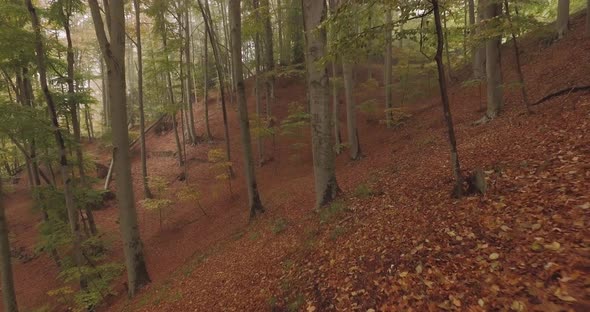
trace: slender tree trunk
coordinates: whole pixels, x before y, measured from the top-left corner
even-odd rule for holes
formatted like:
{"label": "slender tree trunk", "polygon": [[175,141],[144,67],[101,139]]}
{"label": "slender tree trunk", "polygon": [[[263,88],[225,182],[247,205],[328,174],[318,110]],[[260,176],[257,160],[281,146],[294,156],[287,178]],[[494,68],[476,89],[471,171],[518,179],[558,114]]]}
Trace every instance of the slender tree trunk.
{"label": "slender tree trunk", "polygon": [[522,97],[528,114],[532,113],[531,112],[528,97],[525,84],[524,77],[522,70],[522,68],[520,56],[520,52],[517,40],[514,29],[511,28],[513,27],[508,0],[504,0],[505,10],[506,8],[506,14],[511,30],[511,35],[515,57],[516,64],[516,68],[518,76],[521,92]]}
{"label": "slender tree trunk", "polygon": [[[260,78],[261,74],[261,55],[262,51],[260,41],[260,35],[258,31],[257,31],[254,37],[255,55],[255,105],[257,120],[260,121],[262,117],[261,110]],[[262,166],[264,162],[263,139],[262,139],[260,131],[258,131],[256,139],[257,143],[258,157],[259,166]],[[253,0],[253,8],[256,20],[260,20],[259,7],[259,0]],[[262,126],[259,123],[258,127]]]}
{"label": "slender tree trunk", "polygon": [[107,130],[110,126],[110,106],[108,100],[109,96],[108,95],[108,91],[107,74],[105,69],[106,65],[105,66],[104,61],[101,57],[100,59],[101,77],[102,91],[103,117],[104,117],[103,126],[103,132]]}
{"label": "slender tree trunk", "polygon": [[[175,107],[172,117],[175,141],[177,149],[178,158],[179,166],[184,166],[184,161],[183,150],[179,136],[177,120],[178,111]],[[169,70],[166,73],[166,77],[168,94],[168,98],[171,106],[175,106],[176,105],[174,96],[174,92],[172,84],[171,74]],[[167,48],[167,41],[166,32],[165,30],[162,36],[164,49],[166,52]],[[168,55],[166,53],[166,63],[169,63]],[[182,127],[180,131],[183,131]],[[182,119],[182,112],[181,117]]]}
{"label": "slender tree trunk", "polygon": [[208,43],[209,39],[207,27],[208,27],[206,22],[204,26],[205,28],[204,41],[203,43],[204,47],[203,51],[204,57],[203,69],[204,73],[204,80],[203,87],[204,91],[203,102],[205,114],[205,120],[206,136],[208,140],[212,140],[213,137],[211,133],[209,119],[208,95],[208,84],[209,80],[208,73],[209,66],[208,53]]}
{"label": "slender tree trunk", "polygon": [[[467,0],[467,17],[465,28],[466,26],[466,33],[465,40],[472,39],[474,38],[475,30],[475,0]],[[472,64],[475,64],[475,49],[465,44],[465,48],[466,54],[470,49],[471,51]]]}
{"label": "slender tree trunk", "polygon": [[189,1],[185,0],[185,7],[186,11],[184,15],[184,25],[185,49],[184,47],[186,66],[186,84],[185,89],[186,95],[186,99],[188,103],[188,109],[187,113],[188,117],[188,127],[191,144],[197,144],[197,137],[195,127],[193,107],[193,103],[195,102],[195,95],[192,91],[193,82],[191,58],[191,51],[190,46],[191,38],[191,34],[189,17],[190,11],[188,8]]}
{"label": "slender tree trunk", "polygon": [[[74,82],[74,72],[75,60],[70,28],[70,17],[68,12],[63,12],[63,26],[65,31],[67,44],[67,75],[68,95],[68,99],[73,131],[76,142],[75,147],[75,151],[79,174],[82,185],[86,186],[87,182],[84,167],[84,163],[82,147],[81,130],[79,114],[79,105],[75,99],[76,98]],[[91,208],[86,204],[84,208],[86,214],[91,234],[94,235],[98,233]]]}
{"label": "slender tree trunk", "polygon": [[281,0],[276,0],[277,5],[276,9],[277,13],[278,32],[279,58],[279,63],[282,67],[283,66],[287,65],[288,62],[286,58],[286,54],[284,50],[284,41],[283,43],[284,31],[283,11],[284,9]]}
{"label": "slender tree trunk", "polygon": [[386,126],[390,129],[393,125],[393,120],[392,111],[393,105],[392,100],[393,96],[392,91],[392,86],[393,82],[392,75],[392,65],[393,61],[392,50],[392,9],[391,5],[387,5],[386,12],[386,27],[385,40],[386,44],[385,55],[385,67],[384,71],[385,75],[385,114]]}
{"label": "slender tree trunk", "polygon": [[[82,240],[78,219],[78,213],[74,201],[72,189],[72,181],[69,172],[69,167],[67,159],[67,152],[64,139],[59,127],[57,111],[54,101],[47,82],[45,53],[41,34],[41,30],[37,13],[35,8],[30,0],[25,0],[26,5],[30,15],[33,28],[35,35],[35,46],[37,62],[37,69],[39,76],[39,81],[47,104],[51,119],[55,138],[59,151],[60,165],[65,197],[65,204],[73,240],[74,263],[78,269],[82,269],[83,263],[81,244]],[[80,281],[81,287],[86,288],[84,275],[81,271]]]}
{"label": "slender tree trunk", "polygon": [[269,0],[262,0],[262,8],[264,23],[264,50],[265,70],[267,74],[265,82],[266,88],[266,113],[269,118],[272,114],[271,109],[274,104],[275,100],[274,85],[275,81],[274,74],[274,57],[273,34],[272,29],[270,8],[270,4]]}
{"label": "slender tree trunk", "polygon": [[[475,79],[484,79],[486,71],[485,72],[486,54],[486,47],[485,43],[476,43],[474,48],[473,67],[473,74]],[[481,24],[484,19],[485,3],[486,0],[478,0],[478,8],[476,18],[476,24],[477,24],[474,28],[474,35],[483,30]]]}
{"label": "slender tree trunk", "polygon": [[325,57],[327,41],[325,28],[316,28],[324,22],[327,15],[327,9],[324,1],[308,0],[302,0],[304,26],[306,39],[306,67],[308,75],[308,85],[311,117],[312,145],[316,201],[316,207],[320,208],[335,199],[339,190],[335,173],[335,163],[334,142],[332,133],[333,129],[333,123],[329,101],[329,81],[326,67],[319,63]]}
{"label": "slender tree trunk", "polygon": [[332,95],[333,93],[332,100],[333,100],[332,107],[332,112],[334,123],[335,153],[338,155],[341,153],[342,146],[340,129],[339,124],[339,104],[338,91],[338,87],[336,83],[336,64],[333,60],[331,64],[332,68],[332,78],[333,76],[332,85]]}
{"label": "slender tree trunk", "polygon": [[245,175],[248,192],[250,213],[250,218],[254,218],[258,212],[265,212],[260,199],[255,174],[252,153],[251,141],[248,114],[241,62],[242,56],[241,48],[242,44],[241,35],[241,21],[240,0],[230,0],[229,9],[231,40],[231,48],[233,64],[233,71],[234,81],[236,85],[238,108],[243,149]]}
{"label": "slender tree trunk", "polygon": [[[208,33],[213,51],[216,68],[218,76],[220,91],[222,112],[224,128],[224,133],[226,149],[226,155],[227,161],[231,163],[231,156],[230,141],[228,125],[227,113],[224,87],[225,83],[221,60],[221,54],[219,50],[219,45],[215,33],[212,28],[212,21],[208,7],[208,3],[206,0],[204,6],[201,0],[197,0],[204,20],[207,25],[206,29]],[[232,167],[230,164],[229,171],[230,178],[234,176]]]}
{"label": "slender tree trunk", "polygon": [[88,0],[99,44],[108,69],[109,101],[112,106],[112,123],[114,154],[114,165],[117,178],[117,197],[119,209],[119,217],[128,278],[128,296],[134,296],[140,287],[150,282],[145,261],[142,242],[140,236],[134,199],[133,192],[129,150],[129,139],[127,125],[127,111],[125,77],[125,54],[124,4],[121,0],[110,3],[107,12],[107,23],[109,27],[109,40],[106,35],[99,6],[97,0]]}
{"label": "slender tree trunk", "polygon": [[142,47],[141,29],[140,18],[141,13],[139,0],[133,0],[135,15],[136,46],[137,54],[137,66],[138,100],[140,123],[140,150],[142,177],[142,183],[144,195],[144,198],[152,198],[152,195],[148,185],[147,155],[145,136],[145,120],[143,92],[143,70]]}
{"label": "slender tree trunk", "polygon": [[556,28],[558,40],[562,38],[568,33],[569,29],[569,16],[570,0],[558,0]]}
{"label": "slender tree trunk", "polygon": [[[501,36],[498,36],[487,39],[486,44],[486,59],[487,93],[487,110],[486,115],[487,119],[492,119],[498,116],[503,106],[503,93],[500,57],[501,49],[500,50],[501,40]],[[485,10],[485,18],[488,20],[492,19],[501,14],[501,5],[490,0],[486,5]]]}
{"label": "slender tree trunk", "polygon": [[0,177],[0,271],[2,292],[4,311],[9,312],[18,312],[15,290],[12,267],[9,240],[8,229],[5,212],[4,203],[4,198],[2,186],[2,177]]}
{"label": "slender tree trunk", "polygon": [[458,197],[462,196],[462,178],[460,170],[460,164],[456,144],[455,134],[453,124],[450,108],[449,100],[447,92],[446,78],[444,66],[442,58],[443,47],[444,43],[443,38],[443,32],[438,0],[432,0],[437,38],[437,50],[435,58],[437,65],[440,91],[445,121],[447,127],[451,152],[451,163],[453,174],[455,178],[454,195]]}
{"label": "slender tree trunk", "polygon": [[443,18],[444,36],[445,52],[448,70],[447,74],[450,81],[452,78],[452,67],[451,63],[449,47],[449,43],[448,39],[449,35],[447,25],[447,17],[446,10],[443,10],[442,14]]}
{"label": "slender tree trunk", "polygon": [[352,65],[349,61],[345,60],[342,65],[343,67],[343,76],[345,95],[346,101],[347,129],[348,141],[350,157],[352,160],[356,160],[360,159],[361,155],[360,145],[358,135],[358,131],[356,121],[356,106],[354,102],[354,98],[353,91],[354,87],[353,76],[353,69]]}

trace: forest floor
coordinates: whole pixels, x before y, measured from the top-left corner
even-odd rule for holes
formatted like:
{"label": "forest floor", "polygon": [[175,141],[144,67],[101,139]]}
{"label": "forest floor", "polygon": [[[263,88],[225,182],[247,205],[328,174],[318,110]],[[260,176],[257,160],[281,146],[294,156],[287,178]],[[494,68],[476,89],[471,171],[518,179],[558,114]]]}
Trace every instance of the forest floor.
{"label": "forest floor", "polygon": [[[447,137],[438,95],[402,107],[411,116],[394,129],[388,129],[359,112],[359,134],[364,158],[351,162],[345,152],[337,158],[337,178],[343,196],[322,213],[314,212],[313,180],[308,130],[299,136],[277,137],[275,149],[267,139],[266,150],[274,159],[256,171],[266,213],[249,224],[241,161],[238,123],[230,123],[232,153],[236,178],[231,181],[231,194],[226,181],[214,179],[220,172],[206,159],[209,149],[223,148],[221,114],[212,108],[213,142],[188,147],[188,183],[176,180],[183,170],[166,152],[176,150],[172,132],[147,137],[149,175],[162,177],[171,184],[162,196],[176,201],[174,194],[187,183],[201,191],[206,217],[194,203],[179,203],[165,212],[162,228],[157,214],[138,207],[149,270],[153,281],[135,300],[125,299],[122,277],[115,287],[121,294],[110,299],[108,311],[212,311],[441,310],[590,311],[590,117],[590,93],[568,93],[533,107],[534,114],[527,115],[517,88],[506,90],[504,111],[500,117],[481,127],[471,124],[482,116],[478,87],[466,87],[457,82],[451,85],[450,97],[462,168],[465,174],[482,167],[489,187],[486,195],[453,199],[450,195],[452,184]],[[564,39],[544,48],[535,37],[523,40],[523,70],[532,103],[563,88],[590,85],[590,39],[583,37],[583,15],[572,19],[572,32]],[[43,306],[51,308],[55,299],[46,296],[48,290],[59,287],[56,268],[44,254],[29,261],[15,261],[17,295],[24,310]],[[26,188],[22,182],[8,199],[7,212],[14,246],[32,254],[38,217],[30,211]],[[288,103],[305,104],[305,90],[302,78],[287,78],[277,81],[274,114],[280,120],[286,117]],[[112,259],[122,259],[114,204],[96,213],[96,218],[105,239],[110,242]],[[504,46],[502,61],[505,85],[516,82],[512,47]],[[374,92],[356,92],[358,103],[371,99],[383,104],[382,88]],[[141,199],[139,156],[134,150],[135,198]],[[358,69],[357,82],[366,79],[366,70]],[[230,121],[237,120],[235,106],[230,106]],[[248,88],[249,103],[254,103],[252,88]],[[202,117],[201,104],[194,113]],[[198,122],[198,133],[203,133],[202,122]]]}

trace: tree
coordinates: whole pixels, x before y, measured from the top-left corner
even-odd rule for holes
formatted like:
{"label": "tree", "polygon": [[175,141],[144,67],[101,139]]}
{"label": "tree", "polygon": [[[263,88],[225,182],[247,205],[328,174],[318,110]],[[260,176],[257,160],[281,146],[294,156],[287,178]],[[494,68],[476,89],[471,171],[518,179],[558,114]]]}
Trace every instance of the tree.
{"label": "tree", "polygon": [[386,22],[385,35],[385,43],[386,47],[385,52],[385,67],[384,71],[385,75],[384,82],[385,80],[385,105],[386,125],[388,128],[392,127],[393,116],[391,111],[393,107],[392,100],[393,95],[392,92],[392,82],[393,84],[392,73],[393,58],[392,51],[392,6],[387,4],[385,15],[386,13],[385,24]]}
{"label": "tree", "polygon": [[191,58],[191,47],[192,35],[189,14],[190,16],[190,11],[189,0],[184,0],[184,7],[185,13],[183,14],[184,20],[184,41],[185,45],[184,47],[186,70],[185,74],[186,76],[186,83],[185,87],[187,106],[188,124],[189,136],[192,144],[197,144],[197,138],[194,119],[193,104],[196,98],[193,89],[193,80]]}
{"label": "tree", "polygon": [[476,123],[484,123],[498,116],[503,106],[503,92],[501,66],[501,35],[498,24],[499,22],[498,16],[502,13],[502,5],[492,0],[486,0],[484,7],[484,14],[487,32],[488,36],[485,43],[486,53],[486,61],[485,65],[486,70],[487,92],[487,110],[485,115]]}
{"label": "tree", "polygon": [[560,39],[566,35],[569,30],[569,16],[570,0],[558,0],[557,15],[556,26],[557,38]]}
{"label": "tree", "polygon": [[514,53],[515,54],[516,68],[518,76],[521,92],[522,97],[526,107],[527,113],[531,113],[530,107],[523,74],[522,69],[520,56],[520,52],[518,42],[516,36],[516,32],[513,25],[511,16],[509,4],[508,0],[504,0],[504,3],[506,12],[506,16],[509,24],[512,42]]}
{"label": "tree", "polygon": [[204,23],[204,29],[205,27],[203,45],[204,46],[203,51],[203,73],[204,77],[203,88],[203,101],[205,116],[205,126],[206,130],[205,134],[207,139],[210,140],[213,138],[211,133],[209,119],[208,94],[209,80],[208,71],[209,67],[208,46],[209,37],[208,34],[208,23]]}
{"label": "tree", "polygon": [[142,182],[144,194],[144,198],[151,198],[152,196],[148,184],[148,178],[146,152],[147,154],[145,139],[145,122],[144,103],[143,80],[143,68],[141,32],[140,16],[141,14],[139,0],[133,0],[135,15],[136,47],[137,55],[137,73],[138,95],[138,101],[140,120],[140,146],[142,178]]}
{"label": "tree", "polygon": [[4,204],[4,198],[2,186],[2,177],[0,177],[0,270],[3,301],[4,310],[7,312],[18,312],[13,276],[11,258],[11,252],[9,242],[8,230],[7,225]]}
{"label": "tree", "polygon": [[[478,40],[475,43],[473,61],[473,74],[475,79],[483,80],[485,78],[486,50],[486,45]],[[478,0],[477,13],[474,17],[475,21],[475,25],[473,31],[475,36],[483,30],[481,25],[484,18],[485,0]]]}
{"label": "tree", "polygon": [[261,5],[264,28],[264,51],[265,71],[267,72],[266,79],[266,114],[270,119],[271,113],[271,108],[274,104],[275,99],[274,88],[274,55],[273,36],[271,19],[270,8],[270,0],[261,0]]}
{"label": "tree", "polygon": [[[40,85],[48,108],[53,128],[53,133],[58,147],[61,178],[64,186],[65,203],[71,234],[73,238],[73,251],[74,263],[80,270],[84,264],[81,244],[82,238],[78,216],[78,212],[74,201],[74,197],[72,187],[72,179],[69,170],[69,166],[67,158],[67,151],[64,138],[62,134],[59,126],[57,109],[47,81],[46,62],[46,58],[40,24],[36,9],[33,5],[31,0],[24,0],[29,12],[35,36],[35,47],[39,80]],[[85,288],[85,278],[81,272],[80,281],[81,288]]]}
{"label": "tree", "polygon": [[109,37],[107,36],[97,0],[89,0],[89,4],[97,38],[107,67],[109,90],[109,102],[111,106],[111,123],[112,127],[115,162],[115,171],[117,178],[117,197],[119,209],[119,219],[123,240],[123,244],[128,280],[128,295],[132,297],[140,287],[150,282],[144,255],[142,242],[140,236],[133,193],[129,149],[129,136],[127,126],[127,112],[125,80],[125,32],[124,5],[122,1],[109,2],[109,6],[105,8]]}
{"label": "tree", "polygon": [[451,163],[453,174],[455,178],[454,195],[458,197],[462,196],[462,186],[463,182],[460,170],[460,164],[456,145],[456,141],[454,129],[447,90],[446,78],[444,66],[442,58],[443,47],[444,43],[443,38],[443,31],[438,0],[432,0],[436,31],[437,39],[437,46],[435,58],[438,71],[438,78],[445,122],[447,127],[451,152]]}
{"label": "tree", "polygon": [[335,199],[339,190],[335,173],[334,139],[332,134],[333,122],[329,102],[329,85],[327,69],[320,61],[325,57],[327,43],[326,30],[321,25],[325,20],[327,8],[324,1],[308,0],[302,0],[304,26],[306,41],[306,68],[308,80],[308,90],[310,103],[312,138],[312,146],[316,203],[316,207],[319,208]]}
{"label": "tree", "polygon": [[241,63],[242,57],[241,46],[242,48],[241,31],[241,21],[240,0],[230,0],[229,9],[231,40],[231,50],[233,66],[233,76],[237,91],[237,97],[240,127],[243,150],[245,175],[248,192],[250,214],[250,218],[254,218],[258,212],[264,212],[264,210],[259,194],[256,180],[252,152],[251,139],[244,82]]}
{"label": "tree", "polygon": [[214,31],[208,1],[202,2],[201,0],[197,0],[204,21],[206,25],[206,29],[213,51],[216,69],[218,77],[219,83],[221,103],[222,112],[224,128],[224,134],[226,149],[226,154],[227,162],[230,164],[228,168],[229,176],[233,176],[233,170],[231,164],[231,157],[230,140],[225,97],[225,77],[223,71],[221,56],[221,52],[219,50],[219,45],[218,40]]}

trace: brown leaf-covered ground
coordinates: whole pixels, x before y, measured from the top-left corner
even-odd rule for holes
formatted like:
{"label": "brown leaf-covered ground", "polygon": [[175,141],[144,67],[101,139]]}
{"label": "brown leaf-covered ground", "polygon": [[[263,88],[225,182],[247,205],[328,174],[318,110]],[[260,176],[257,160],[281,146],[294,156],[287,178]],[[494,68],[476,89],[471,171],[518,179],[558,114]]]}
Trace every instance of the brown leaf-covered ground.
{"label": "brown leaf-covered ground", "polygon": [[[260,189],[267,212],[254,222],[248,223],[237,123],[231,123],[232,149],[237,177],[232,182],[232,195],[224,182],[213,179],[217,173],[207,161],[207,150],[224,146],[221,141],[189,147],[189,184],[201,191],[206,216],[192,203],[179,203],[167,212],[161,229],[156,215],[138,207],[152,283],[131,302],[122,295],[111,299],[108,311],[314,311],[351,310],[368,311],[445,310],[590,311],[590,251],[589,247],[590,197],[590,93],[574,93],[554,98],[533,108],[535,114],[527,115],[517,89],[506,92],[506,110],[499,118],[479,127],[471,124],[480,117],[478,89],[455,83],[450,92],[462,169],[466,175],[479,167],[484,170],[489,190],[484,196],[472,196],[457,200],[450,197],[452,183],[448,145],[438,96],[404,108],[412,115],[403,125],[390,130],[359,115],[359,132],[364,158],[353,163],[345,153],[337,159],[337,176],[343,197],[321,214],[313,211],[313,182],[308,132],[301,138],[278,138],[276,150],[267,142],[267,152],[275,159],[258,170]],[[583,16],[572,20],[573,31],[567,38],[544,48],[533,38],[526,39],[523,56],[525,80],[532,102],[565,87],[590,85],[590,39],[583,37]],[[15,264],[19,300],[27,307],[36,307],[50,300],[44,293],[57,285],[50,261],[43,255],[29,262]],[[152,155],[148,164],[151,174],[164,177],[171,184],[165,196],[171,199],[184,182],[175,180],[181,170],[172,158],[159,156],[158,152],[175,150],[172,133],[161,136],[151,134],[147,143]],[[24,216],[23,205],[13,205],[24,198],[22,188],[10,200],[8,215],[17,245],[30,246],[34,238],[33,215]],[[304,103],[305,90],[301,79],[282,79],[277,86],[277,105],[273,112],[284,119],[288,102]],[[112,259],[121,259],[115,206],[97,212],[97,220],[106,238],[112,241]],[[503,70],[506,84],[516,81],[511,47],[504,47]],[[216,108],[213,113],[214,136],[222,138],[221,116]],[[138,156],[133,158],[137,199],[141,198]],[[376,96],[358,91],[358,101]],[[357,77],[361,82],[366,71],[359,67]],[[231,105],[230,120],[236,121],[235,109]],[[116,285],[123,294],[123,278]]]}

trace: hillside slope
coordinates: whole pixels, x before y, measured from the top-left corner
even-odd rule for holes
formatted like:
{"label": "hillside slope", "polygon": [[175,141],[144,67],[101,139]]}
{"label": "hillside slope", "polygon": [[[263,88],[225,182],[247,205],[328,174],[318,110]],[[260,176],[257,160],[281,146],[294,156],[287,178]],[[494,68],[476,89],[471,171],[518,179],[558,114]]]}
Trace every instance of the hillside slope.
{"label": "hillside slope", "polygon": [[[265,217],[194,256],[163,283],[153,285],[143,296],[126,306],[132,311],[220,311],[303,310],[312,311],[368,309],[391,310],[481,309],[584,310],[590,308],[587,291],[589,266],[588,241],[590,166],[590,95],[581,93],[557,97],[535,107],[534,115],[526,115],[517,90],[506,93],[506,110],[500,119],[476,128],[471,123],[479,118],[477,91],[457,85],[450,91],[463,169],[466,173],[478,167],[484,168],[490,188],[485,196],[454,200],[450,198],[451,181],[448,152],[438,97],[410,109],[413,115],[402,127],[389,131],[375,124],[362,124],[359,130],[365,158],[358,162],[349,162],[343,154],[338,159],[337,174],[345,198],[332,208],[334,216],[312,213],[311,172],[308,151],[289,164],[264,166],[259,172],[262,196],[269,210]],[[565,87],[590,84],[590,41],[582,36],[583,17],[576,17],[571,36],[543,49],[535,40],[529,40],[524,48],[524,72],[532,101]],[[506,83],[516,81],[510,46],[504,48],[503,69]],[[279,101],[285,104],[285,97],[303,100],[303,87],[298,84],[277,90]],[[246,210],[237,214],[245,218]],[[119,305],[112,310],[124,309]]]}
{"label": "hillside slope", "polygon": [[[480,118],[478,90],[456,84],[449,90],[464,173],[483,167],[490,189],[486,195],[454,200],[449,196],[452,184],[447,143],[438,96],[404,108],[411,116],[402,126],[390,130],[359,115],[359,133],[364,159],[352,163],[344,152],[337,160],[337,176],[344,198],[319,215],[313,211],[313,181],[308,131],[296,136],[278,136],[276,148],[267,139],[265,151],[275,159],[258,170],[259,186],[267,212],[249,225],[236,111],[233,105],[229,111],[233,163],[237,175],[228,191],[227,182],[214,178],[220,173],[206,158],[210,149],[223,148],[221,115],[214,99],[210,101],[215,142],[188,147],[188,185],[200,191],[206,217],[194,203],[179,202],[175,195],[186,183],[177,179],[182,170],[168,152],[176,150],[172,132],[147,138],[149,175],[161,177],[170,184],[164,196],[176,202],[165,212],[162,228],[157,214],[138,207],[149,270],[153,281],[136,299],[125,300],[122,277],[115,287],[122,295],[112,298],[107,311],[180,311],[387,310],[470,309],[475,311],[483,309],[590,310],[588,291],[590,263],[588,234],[590,197],[590,93],[566,94],[534,107],[535,113],[527,116],[516,89],[506,93],[506,111],[495,121],[475,128],[471,123]],[[527,40],[523,48],[524,72],[531,99],[535,101],[552,92],[577,85],[590,85],[590,40],[583,37],[583,17],[574,18],[570,36],[544,49],[534,40]],[[53,301],[45,292],[58,286],[48,258],[43,255],[29,262],[15,264],[17,294],[27,309]],[[35,240],[35,216],[25,211],[23,188],[10,198],[7,214],[12,232],[19,236],[19,244],[30,247]],[[301,78],[280,79],[273,113],[283,120],[290,102],[305,103],[305,89]],[[95,214],[103,236],[111,243],[111,259],[122,259],[115,206],[111,205]],[[504,47],[503,70],[506,84],[516,81],[511,48]],[[141,199],[139,156],[134,150],[133,174],[137,201]],[[376,95],[358,92],[357,100],[375,99],[379,104],[384,103],[381,88]],[[201,104],[194,114],[201,121]],[[249,104],[254,102],[249,84]],[[203,124],[198,122],[198,132],[203,134]]]}

